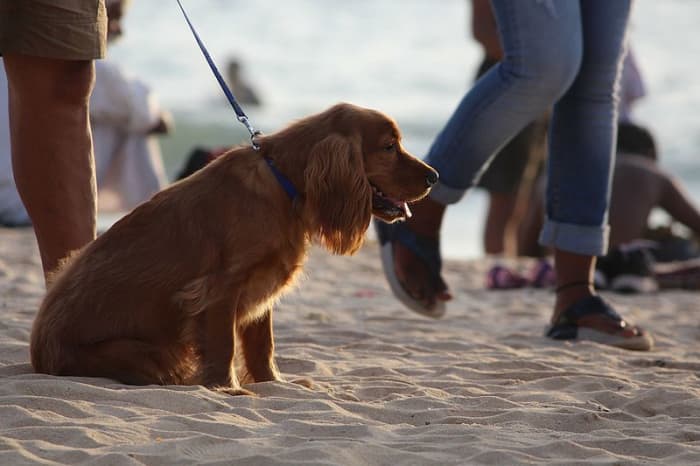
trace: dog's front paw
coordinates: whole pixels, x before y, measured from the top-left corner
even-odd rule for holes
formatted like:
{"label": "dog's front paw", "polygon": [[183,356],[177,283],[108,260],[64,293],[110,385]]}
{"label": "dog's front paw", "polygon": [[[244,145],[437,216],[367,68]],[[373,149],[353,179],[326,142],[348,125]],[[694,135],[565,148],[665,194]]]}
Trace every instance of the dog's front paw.
{"label": "dog's front paw", "polygon": [[244,395],[249,396],[258,396],[254,392],[240,387],[226,386],[215,386],[210,388],[211,390],[216,392],[228,394],[234,396]]}

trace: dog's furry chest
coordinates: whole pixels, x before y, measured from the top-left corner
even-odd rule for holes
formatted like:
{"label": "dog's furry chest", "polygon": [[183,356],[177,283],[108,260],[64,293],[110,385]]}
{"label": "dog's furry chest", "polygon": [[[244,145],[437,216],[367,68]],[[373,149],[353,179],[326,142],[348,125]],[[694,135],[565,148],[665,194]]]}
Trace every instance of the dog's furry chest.
{"label": "dog's furry chest", "polygon": [[243,321],[254,319],[263,313],[289,288],[293,285],[300,273],[306,256],[305,250],[299,251],[287,250],[283,251],[271,251],[267,254],[243,265],[238,261],[233,262],[223,269],[213,271],[186,284],[177,295],[180,306],[187,314],[194,315],[205,312],[215,303],[223,301],[229,303],[236,316],[236,320]]}
{"label": "dog's furry chest", "polygon": [[241,285],[237,311],[237,319],[247,319],[256,317],[274,304],[287,290],[293,286],[301,271],[304,259],[303,255],[291,260],[282,260],[292,258],[281,258],[276,264],[270,263],[252,269],[249,274],[245,283]]}

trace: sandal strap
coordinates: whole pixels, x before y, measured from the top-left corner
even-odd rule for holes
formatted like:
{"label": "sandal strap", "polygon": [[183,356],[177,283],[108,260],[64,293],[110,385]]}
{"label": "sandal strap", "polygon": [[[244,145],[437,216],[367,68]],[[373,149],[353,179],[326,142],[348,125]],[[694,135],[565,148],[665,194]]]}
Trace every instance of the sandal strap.
{"label": "sandal strap", "polygon": [[564,290],[576,287],[580,287],[584,286],[589,287],[593,287],[594,283],[590,281],[574,281],[576,282],[572,282],[566,283],[555,288],[555,293],[558,293]]}
{"label": "sandal strap", "polygon": [[558,320],[557,324],[571,324],[576,325],[579,320],[584,317],[594,315],[604,315],[619,322],[625,321],[614,309],[599,296],[593,295],[584,298],[578,301],[563,311]]}
{"label": "sandal strap", "polygon": [[432,275],[439,277],[442,266],[442,262],[440,252],[440,244],[439,239],[420,235],[409,229],[406,225],[399,223],[388,224],[377,221],[375,225],[379,240],[382,245],[388,242],[398,242],[408,249],[425,263]]}

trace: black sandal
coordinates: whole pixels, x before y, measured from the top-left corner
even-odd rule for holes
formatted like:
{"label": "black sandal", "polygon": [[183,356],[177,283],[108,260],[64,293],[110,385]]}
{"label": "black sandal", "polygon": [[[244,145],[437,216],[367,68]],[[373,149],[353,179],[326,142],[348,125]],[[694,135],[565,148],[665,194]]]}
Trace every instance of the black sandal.
{"label": "black sandal", "polygon": [[640,334],[633,336],[624,336],[607,333],[588,327],[579,326],[578,321],[584,317],[594,315],[601,315],[620,323],[622,328],[627,325],[626,321],[608,304],[597,295],[585,297],[572,305],[563,312],[556,323],[548,328],[546,332],[547,337],[556,340],[583,341],[591,341],[621,348],[642,351],[648,351],[653,348],[654,341],[651,335],[638,328]]}

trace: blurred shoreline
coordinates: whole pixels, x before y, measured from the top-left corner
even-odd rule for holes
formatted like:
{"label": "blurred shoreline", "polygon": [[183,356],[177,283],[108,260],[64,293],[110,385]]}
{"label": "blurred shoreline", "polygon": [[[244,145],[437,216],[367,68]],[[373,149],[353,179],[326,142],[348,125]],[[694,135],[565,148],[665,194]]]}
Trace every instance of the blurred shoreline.
{"label": "blurred shoreline", "polygon": [[[406,149],[422,158],[468,87],[482,54],[470,36],[468,0],[384,0],[351,2],[306,0],[246,2],[238,0],[199,0],[184,3],[220,69],[234,56],[242,65],[242,75],[261,97],[264,105],[259,108],[244,106],[255,127],[269,134],[296,120],[343,100],[380,110],[396,119],[403,132]],[[166,6],[156,2],[133,2],[125,20],[125,37],[110,50],[110,57],[150,84],[161,98],[163,106],[175,114],[176,133],[162,141],[169,174],[194,145],[234,143],[247,140],[210,72],[175,5]],[[630,30],[631,43],[647,86],[647,94],[633,110],[633,117],[653,131],[660,146],[660,165],[679,177],[695,199],[700,199],[700,120],[696,110],[700,105],[700,65],[692,57],[700,56],[700,30],[694,25],[700,15],[700,2],[681,1],[661,2],[635,1]],[[445,257],[470,258],[482,256],[481,235],[485,203],[482,192],[474,191],[448,210],[443,243]]]}

